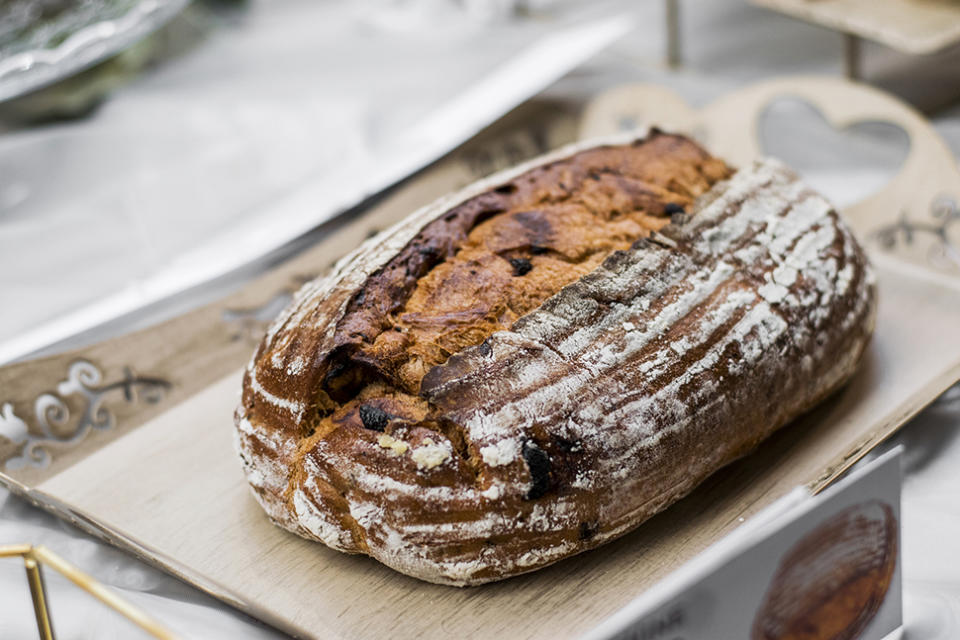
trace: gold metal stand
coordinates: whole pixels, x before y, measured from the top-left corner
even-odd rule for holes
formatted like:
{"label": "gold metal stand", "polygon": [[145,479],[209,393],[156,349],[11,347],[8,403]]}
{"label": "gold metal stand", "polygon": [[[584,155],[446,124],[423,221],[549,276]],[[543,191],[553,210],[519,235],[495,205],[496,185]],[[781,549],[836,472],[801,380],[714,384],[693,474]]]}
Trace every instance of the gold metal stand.
{"label": "gold metal stand", "polygon": [[89,575],[70,564],[43,546],[20,544],[14,545],[0,546],[0,558],[18,556],[22,557],[25,566],[39,634],[41,640],[54,640],[54,634],[42,571],[43,564],[50,567],[99,600],[156,638],[167,640],[174,640],[178,637],[161,624],[109,590]]}

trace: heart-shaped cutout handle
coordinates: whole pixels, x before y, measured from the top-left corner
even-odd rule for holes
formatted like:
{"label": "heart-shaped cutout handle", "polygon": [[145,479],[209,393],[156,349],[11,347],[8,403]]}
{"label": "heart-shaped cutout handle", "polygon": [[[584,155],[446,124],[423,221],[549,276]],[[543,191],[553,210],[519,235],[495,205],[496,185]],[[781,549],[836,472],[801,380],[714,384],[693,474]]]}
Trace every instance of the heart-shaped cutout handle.
{"label": "heart-shaped cutout handle", "polygon": [[804,100],[788,97],[780,97],[767,105],[761,114],[757,125],[764,154],[781,159],[803,176],[806,182],[841,209],[871,197],[899,173],[909,152],[910,146],[909,136],[899,126],[886,122],[858,122],[842,130],[834,129],[817,108]]}

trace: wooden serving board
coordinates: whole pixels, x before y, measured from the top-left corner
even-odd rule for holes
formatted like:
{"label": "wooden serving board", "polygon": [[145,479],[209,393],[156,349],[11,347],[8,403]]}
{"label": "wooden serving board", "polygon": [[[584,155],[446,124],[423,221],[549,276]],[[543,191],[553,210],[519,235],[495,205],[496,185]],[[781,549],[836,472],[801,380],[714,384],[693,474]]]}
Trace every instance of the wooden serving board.
{"label": "wooden serving board", "polygon": [[[698,112],[664,89],[646,86],[622,88],[595,99],[582,118],[583,135],[606,134],[626,123],[653,122],[702,137],[712,151],[739,165],[758,153],[756,119],[771,99],[785,94],[809,99],[837,127],[865,119],[893,121],[911,135],[911,151],[899,175],[877,194],[845,211],[869,249],[877,270],[880,302],[876,333],[862,367],[850,385],[818,409],[775,434],[752,455],[718,472],[688,497],[618,541],[535,573],[482,587],[460,589],[431,585],[403,576],[367,558],[347,556],[289,534],[270,524],[249,493],[232,446],[232,412],[239,398],[241,361],[212,381],[190,387],[188,352],[153,361],[154,370],[135,361],[150,354],[143,335],[126,338],[129,351],[108,361],[135,365],[140,386],[173,380],[158,403],[144,413],[138,404],[109,404],[119,424],[71,444],[49,445],[46,466],[24,462],[24,443],[37,442],[43,426],[25,418],[39,387],[28,393],[29,362],[13,368],[23,397],[11,399],[0,433],[17,434],[11,425],[20,419],[29,439],[8,443],[1,460],[20,459],[21,469],[6,468],[2,480],[17,492],[275,626],[303,637],[550,638],[576,636],[591,628],[662,577],[798,484],[818,491],[960,377],[960,263],[954,263],[951,231],[925,233],[926,226],[939,224],[943,198],[960,201],[960,174],[949,151],[918,114],[884,94],[839,80],[804,78],[764,83],[730,94]],[[407,184],[407,195],[453,188],[469,173],[450,163]],[[343,236],[333,235],[310,252],[329,258],[350,248]],[[384,203],[371,214],[380,224],[405,213]],[[72,400],[83,379],[78,373],[75,382],[50,395]],[[220,344],[214,321],[200,325],[228,358],[233,352]],[[359,216],[342,229],[366,230],[371,221]],[[0,370],[3,398],[8,391],[9,369]],[[98,350],[68,356],[106,358]],[[171,332],[168,350],[176,353],[179,343]],[[110,373],[88,387],[103,388]],[[252,346],[233,349],[248,356]],[[256,294],[267,300],[275,289]]]}
{"label": "wooden serving board", "polygon": [[960,4],[955,0],[750,0],[755,4],[825,27],[878,42],[904,53],[918,55],[932,54],[960,43]]}

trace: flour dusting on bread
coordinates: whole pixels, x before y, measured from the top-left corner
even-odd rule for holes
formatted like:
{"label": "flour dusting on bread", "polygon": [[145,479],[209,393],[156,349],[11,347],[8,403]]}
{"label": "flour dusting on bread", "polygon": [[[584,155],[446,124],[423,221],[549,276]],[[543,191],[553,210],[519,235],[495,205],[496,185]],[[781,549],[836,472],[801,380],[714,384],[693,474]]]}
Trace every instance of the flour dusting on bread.
{"label": "flour dusting on bread", "polygon": [[834,209],[780,162],[765,159],[734,172],[684,137],[652,130],[646,137],[579,145],[488,179],[418,212],[340,261],[332,274],[306,285],[272,325],[246,373],[235,439],[254,494],[277,524],[336,549],[367,554],[404,573],[447,585],[479,584],[536,569],[620,536],[688,493],[714,471],[752,450],[762,439],[826,397],[853,374],[872,332],[876,304],[873,277],[863,252]]}

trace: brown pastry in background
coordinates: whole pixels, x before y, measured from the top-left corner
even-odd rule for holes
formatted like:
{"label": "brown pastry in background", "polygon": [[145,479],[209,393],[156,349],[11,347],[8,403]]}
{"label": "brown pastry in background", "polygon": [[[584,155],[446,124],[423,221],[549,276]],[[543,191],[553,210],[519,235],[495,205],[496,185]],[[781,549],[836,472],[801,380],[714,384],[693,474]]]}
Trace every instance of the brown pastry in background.
{"label": "brown pastry in background", "polygon": [[898,528],[892,508],[887,504],[874,500],[851,506],[828,519],[798,541],[782,559],[755,620],[752,635],[752,640],[851,640],[859,636],[876,614],[884,600],[896,566]]}

